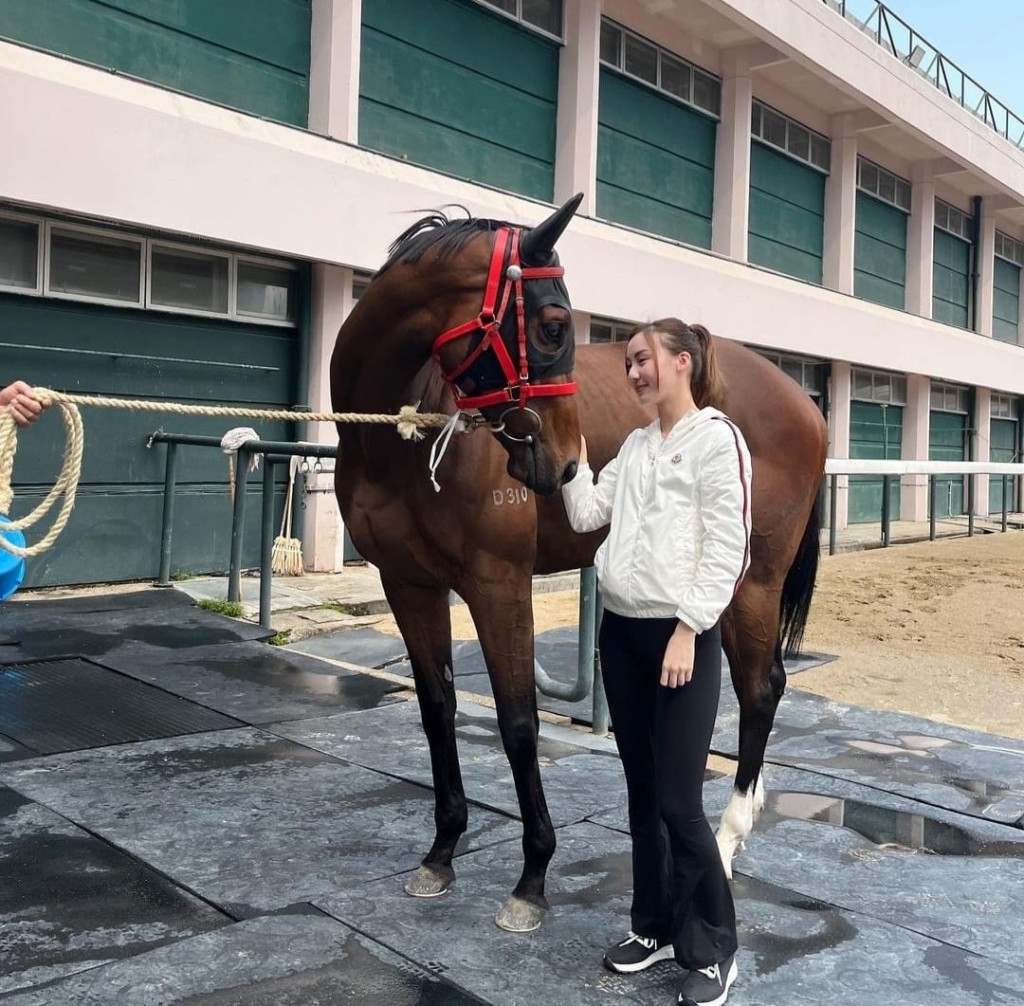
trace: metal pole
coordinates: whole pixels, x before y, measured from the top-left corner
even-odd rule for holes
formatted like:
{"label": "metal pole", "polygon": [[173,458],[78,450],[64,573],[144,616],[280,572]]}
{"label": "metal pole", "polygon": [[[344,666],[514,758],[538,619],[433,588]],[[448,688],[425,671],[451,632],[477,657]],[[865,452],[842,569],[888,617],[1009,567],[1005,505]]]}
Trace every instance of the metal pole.
{"label": "metal pole", "polygon": [[228,601],[239,602],[241,598],[240,583],[243,537],[246,502],[246,487],[251,451],[244,445],[238,449],[236,457],[237,470],[232,520],[228,591]]}
{"label": "metal pole", "polygon": [[545,671],[538,661],[534,661],[536,687],[547,696],[571,702],[581,701],[591,694],[594,678],[595,630],[595,613],[597,591],[596,582],[596,572],[593,566],[580,570],[579,635],[577,680],[571,683],[554,680]]}
{"label": "metal pole", "polygon": [[1005,474],[1002,477],[1002,508],[1001,531],[1006,532],[1008,528],[1008,521],[1007,517],[1008,511],[1008,490],[1010,477]]}
{"label": "metal pole", "polygon": [[830,478],[829,524],[829,555],[835,555],[837,548],[837,503],[838,475],[832,474]]}
{"label": "metal pole", "polygon": [[268,458],[265,458],[262,483],[262,505],[260,569],[259,618],[260,628],[271,629],[272,596],[272,552],[274,537],[274,475],[275,463]]}
{"label": "metal pole", "polygon": [[[592,720],[592,731],[595,735],[604,736],[609,732],[610,719],[606,694],[601,670],[599,649],[595,648],[594,655],[594,689]],[[603,613],[603,601],[598,590],[594,613],[595,635],[599,637],[599,631]]]}
{"label": "metal pole", "polygon": [[936,519],[937,497],[937,477],[934,475],[929,475],[929,496],[930,500],[929,511],[929,520],[930,526],[929,535],[929,539],[933,541],[936,539]]}
{"label": "metal pole", "polygon": [[974,535],[975,521],[975,476],[972,472],[967,475],[968,482],[967,487],[968,491],[967,495],[968,517],[968,533],[969,537]]}
{"label": "metal pole", "polygon": [[890,517],[890,491],[891,475],[882,475],[883,488],[882,511],[882,543],[883,547],[889,547],[891,538]]}
{"label": "metal pole", "polygon": [[177,443],[168,443],[166,457],[159,569],[156,587],[172,587],[170,579],[171,548],[177,461]]}

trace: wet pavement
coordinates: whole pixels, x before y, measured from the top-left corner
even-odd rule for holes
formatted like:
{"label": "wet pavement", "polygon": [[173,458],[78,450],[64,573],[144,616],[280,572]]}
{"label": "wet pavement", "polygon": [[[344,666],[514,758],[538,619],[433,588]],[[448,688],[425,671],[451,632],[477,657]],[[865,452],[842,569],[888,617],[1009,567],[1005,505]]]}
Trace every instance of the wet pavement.
{"label": "wet pavement", "polygon": [[[429,846],[434,829],[429,759],[417,712],[398,676],[407,673],[400,642],[359,628],[289,648],[266,646],[255,627],[197,609],[177,591],[150,591],[96,597],[8,602],[0,612],[0,1002],[17,1006],[160,1006],[527,1004],[673,1003],[681,976],[669,962],[634,977],[612,975],[600,967],[601,951],[628,927],[629,856],[624,785],[613,743],[561,724],[542,723],[541,772],[559,843],[547,882],[551,910],[537,933],[510,936],[491,921],[521,869],[521,833],[511,775],[501,750],[480,649],[465,643],[456,652],[457,688],[482,695],[460,706],[457,729],[471,825],[457,852],[455,888],[442,898],[415,901],[402,894],[402,882]],[[1019,907],[1024,897],[1024,743],[919,719],[841,705],[790,689],[784,699],[769,749],[767,806],[735,867],[741,974],[729,1001],[736,1006],[819,1006],[824,1003],[967,1006],[1024,1004],[1024,946]],[[541,660],[559,678],[575,675],[574,632],[559,630],[540,639]],[[735,751],[738,712],[727,688],[713,747],[726,755]],[[705,790],[709,816],[722,811],[732,780],[710,772]],[[396,677],[370,677],[308,655],[312,642],[333,660],[386,668]],[[568,712],[585,721],[587,702]]]}

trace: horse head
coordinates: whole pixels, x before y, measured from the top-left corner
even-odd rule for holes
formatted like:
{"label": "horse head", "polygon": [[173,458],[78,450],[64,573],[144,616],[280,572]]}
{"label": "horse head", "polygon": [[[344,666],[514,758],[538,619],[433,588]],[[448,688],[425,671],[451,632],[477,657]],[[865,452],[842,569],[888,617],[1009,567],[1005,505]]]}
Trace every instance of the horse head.
{"label": "horse head", "polygon": [[482,308],[476,319],[446,328],[434,343],[434,356],[461,410],[478,409],[508,455],[507,473],[541,495],[550,495],[577,472],[579,432],[572,377],[575,353],[575,337],[571,305],[555,246],[582,200],[581,194],[568,201],[537,226],[525,230],[507,225],[497,226],[490,243]]}

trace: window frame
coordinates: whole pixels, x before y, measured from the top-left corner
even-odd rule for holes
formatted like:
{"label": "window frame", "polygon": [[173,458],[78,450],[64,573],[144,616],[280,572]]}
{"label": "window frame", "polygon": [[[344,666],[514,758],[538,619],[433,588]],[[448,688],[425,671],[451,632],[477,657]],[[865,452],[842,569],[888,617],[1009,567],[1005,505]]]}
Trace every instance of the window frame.
{"label": "window frame", "polygon": [[[929,410],[932,411],[963,415],[970,415],[969,387],[945,381],[932,379],[930,383],[929,394]],[[956,408],[949,408],[945,402],[951,393],[956,396]],[[935,397],[937,393],[941,394],[943,401],[942,405],[935,405]]]}
{"label": "window frame", "polygon": [[996,228],[994,255],[998,258],[1018,267],[1024,267],[1024,243]]}
{"label": "window frame", "polygon": [[[237,309],[237,299],[238,279],[237,266],[241,262],[281,269],[294,274],[298,273],[296,265],[285,260],[267,258],[246,253],[232,253],[232,268],[229,298],[232,308],[231,318],[237,322],[296,329],[300,326],[297,309],[293,320],[284,320],[269,318],[264,316],[239,313]],[[298,307],[297,302],[294,307]]]}
{"label": "window frame", "polygon": [[[591,316],[588,327],[588,337],[587,344],[601,345],[625,343],[629,338],[630,334],[637,326],[636,322],[620,319],[615,319],[602,316]],[[607,342],[602,341],[594,342],[592,338],[593,327],[595,324],[610,328],[612,333],[612,338]],[[619,333],[623,334],[621,338],[617,337]]]}
{"label": "window frame", "polygon": [[1019,397],[1014,395],[999,393],[992,393],[990,403],[990,418],[1018,421],[1018,413]]}
{"label": "window frame", "polygon": [[[970,243],[972,239],[971,232],[973,225],[973,217],[958,207],[936,196],[935,201],[935,214],[934,227],[959,239]],[[958,215],[963,223],[963,231],[955,229],[950,223],[950,211]],[[941,206],[945,212],[945,222],[939,223],[939,210]]]}
{"label": "window frame", "polygon": [[[907,403],[907,380],[906,375],[901,373],[854,366],[851,370],[850,379],[850,393],[851,401],[869,402],[875,404],[882,404],[901,407],[905,407]],[[858,375],[867,376],[871,383],[871,397],[867,397],[857,394],[856,387]],[[875,389],[881,379],[887,380],[889,387],[888,396],[883,398],[877,395]],[[895,393],[898,386],[899,394]]]}
{"label": "window frame", "polygon": [[[203,246],[171,242],[160,239],[146,239],[146,273],[145,306],[147,310],[176,314],[232,320],[235,314],[233,310],[236,290],[234,257],[233,253],[208,249]],[[158,250],[183,251],[198,255],[205,255],[212,258],[222,258],[228,260],[228,306],[226,312],[208,311],[197,308],[185,308],[153,303],[151,299],[153,274],[152,257],[154,248]]]}
{"label": "window frame", "polygon": [[524,28],[537,33],[547,39],[552,40],[565,45],[565,0],[559,0],[561,8],[561,22],[560,31],[557,35],[523,18],[523,0],[515,0],[516,10],[515,14],[505,10],[498,6],[496,0],[475,0],[476,4],[490,12],[518,24]]}
{"label": "window frame", "polygon": [[[782,153],[796,161],[809,167],[826,176],[831,175],[831,138],[815,130],[811,127],[756,97],[752,99],[751,112],[750,135],[754,140]],[[782,145],[764,136],[764,110],[784,120],[786,128],[786,144]],[[791,125],[807,132],[809,136],[807,158],[795,153],[790,149],[790,139]],[[825,167],[814,160],[815,140],[824,145],[828,155],[828,163]]]}
{"label": "window frame", "polygon": [[[911,211],[912,189],[911,181],[884,167],[871,159],[857,155],[856,184],[857,189],[876,199],[909,215]],[[881,194],[881,182],[882,174],[893,179],[895,198],[891,199]],[[864,184],[862,177],[862,169],[866,166],[876,171],[877,187],[873,189]],[[906,187],[907,200],[905,205],[899,201],[899,194],[901,190],[901,184]]]}
{"label": "window frame", "polygon": [[[45,223],[45,242],[46,248],[43,296],[49,298],[75,301],[140,310],[146,310],[147,274],[147,257],[146,250],[147,238],[115,230],[80,224],[47,219]],[[127,300],[80,293],[69,293],[62,291],[54,291],[51,287],[52,255],[52,238],[54,230],[93,236],[139,246],[139,300],[134,302]]]}
{"label": "window frame", "polygon": [[46,244],[45,231],[46,219],[5,209],[0,211],[0,219],[12,220],[21,223],[30,223],[36,225],[36,286],[32,288],[7,284],[0,278],[0,292],[11,293],[29,296],[42,297],[46,273],[46,259],[45,248]]}

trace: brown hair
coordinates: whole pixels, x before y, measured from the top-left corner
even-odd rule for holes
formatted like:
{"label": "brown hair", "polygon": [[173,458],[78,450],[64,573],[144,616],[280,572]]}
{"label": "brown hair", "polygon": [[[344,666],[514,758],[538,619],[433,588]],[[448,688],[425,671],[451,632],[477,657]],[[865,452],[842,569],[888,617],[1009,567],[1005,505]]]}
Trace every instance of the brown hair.
{"label": "brown hair", "polygon": [[677,318],[670,317],[638,325],[629,335],[629,340],[638,334],[643,334],[654,350],[653,340],[656,335],[667,351],[673,356],[686,351],[692,359],[691,392],[698,408],[712,406],[720,408],[724,400],[725,387],[717,363],[714,345],[709,332],[704,326],[697,324],[689,325]]}

